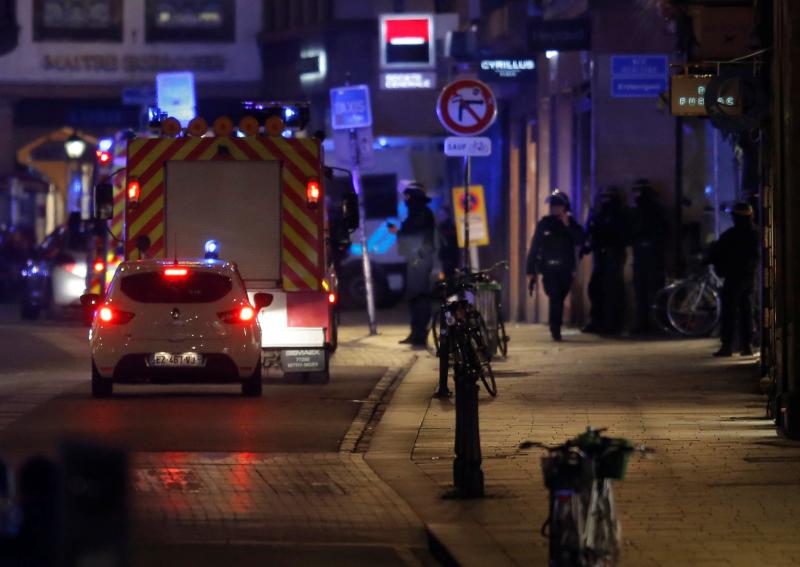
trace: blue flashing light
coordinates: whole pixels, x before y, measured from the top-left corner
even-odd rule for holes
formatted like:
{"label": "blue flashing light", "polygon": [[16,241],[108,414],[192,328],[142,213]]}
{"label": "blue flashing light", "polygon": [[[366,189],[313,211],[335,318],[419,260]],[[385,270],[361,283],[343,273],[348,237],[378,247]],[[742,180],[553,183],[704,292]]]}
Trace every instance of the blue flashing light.
{"label": "blue flashing light", "polygon": [[385,137],[379,137],[378,140],[378,145],[382,148],[386,148],[389,144],[388,139]]}
{"label": "blue flashing light", "polygon": [[297,110],[294,107],[288,106],[283,109],[284,121],[288,122],[298,114]]}
{"label": "blue flashing light", "polygon": [[101,138],[98,142],[98,149],[103,152],[107,152],[110,151],[113,145],[113,138]]}
{"label": "blue flashing light", "polygon": [[[370,254],[374,254],[381,255],[386,253],[390,250],[397,240],[397,236],[390,231],[389,232],[388,223],[391,223],[397,226],[401,223],[397,218],[391,218],[379,226],[367,239],[367,249]],[[350,248],[350,253],[359,257],[362,253],[362,248],[360,243],[353,243]]]}
{"label": "blue flashing light", "polygon": [[207,240],[204,245],[205,259],[217,259],[219,255],[219,251],[220,247],[219,242],[213,239]]}
{"label": "blue flashing light", "polygon": [[709,185],[705,187],[704,192],[706,196],[710,196],[713,195],[714,191],[713,187],[710,185]]}
{"label": "blue flashing light", "polygon": [[288,129],[287,129],[282,132],[282,137],[287,138],[291,138],[292,136],[292,130]]}

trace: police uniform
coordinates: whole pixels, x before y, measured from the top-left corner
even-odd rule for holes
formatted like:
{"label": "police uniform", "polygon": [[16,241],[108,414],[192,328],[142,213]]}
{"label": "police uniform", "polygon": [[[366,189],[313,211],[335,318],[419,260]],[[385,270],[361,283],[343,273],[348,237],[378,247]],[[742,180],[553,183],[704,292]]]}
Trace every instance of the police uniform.
{"label": "police uniform", "polygon": [[588,289],[588,293],[591,304],[590,313],[591,322],[583,331],[614,334],[621,333],[624,323],[625,301],[624,269],[626,258],[626,249],[629,239],[629,221],[628,212],[616,190],[608,189],[602,193],[597,207],[592,210],[587,222],[587,247],[584,251],[593,253],[593,267]]}
{"label": "police uniform", "polygon": [[751,219],[752,209],[747,204],[739,204],[733,209],[734,226],[723,233],[717,242],[712,245],[708,259],[720,277],[725,279],[720,295],[722,311],[721,316],[721,347],[716,356],[728,356],[732,354],[737,327],[739,336],[739,347],[742,355],[751,355],[753,327],[753,294],[759,256],[759,238]]}
{"label": "police uniform", "polygon": [[436,224],[433,213],[427,206],[430,200],[418,184],[414,184],[404,191],[408,208],[408,217],[403,222],[398,232],[398,250],[406,260],[406,295],[409,305],[411,333],[403,342],[421,346],[425,345],[428,325],[432,317],[431,296],[431,275],[434,263],[436,248],[435,242]]}
{"label": "police uniform", "polygon": [[635,332],[646,333],[650,331],[650,312],[656,293],[665,286],[665,247],[669,226],[664,208],[659,204],[654,191],[646,180],[639,180],[632,190],[640,194],[635,198],[635,205],[632,214],[633,282],[636,312]]}
{"label": "police uniform", "polygon": [[526,270],[529,277],[541,274],[545,292],[549,298],[549,323],[551,334],[555,340],[560,340],[563,315],[563,305],[572,285],[576,263],[576,249],[584,244],[584,230],[570,215],[568,225],[564,224],[560,218],[554,215],[549,215],[542,218],[537,225],[528,254]]}

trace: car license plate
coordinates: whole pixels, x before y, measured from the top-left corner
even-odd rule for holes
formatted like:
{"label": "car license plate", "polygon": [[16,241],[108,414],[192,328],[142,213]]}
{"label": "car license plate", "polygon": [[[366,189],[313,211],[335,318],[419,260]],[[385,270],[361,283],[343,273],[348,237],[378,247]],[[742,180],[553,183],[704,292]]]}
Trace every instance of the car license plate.
{"label": "car license plate", "polygon": [[286,349],[281,352],[281,363],[283,371],[288,373],[297,372],[317,372],[325,370],[325,353],[324,349]]}
{"label": "car license plate", "polygon": [[204,359],[202,355],[192,352],[178,354],[168,353],[156,353],[152,355],[149,360],[150,366],[157,367],[202,367],[204,364]]}

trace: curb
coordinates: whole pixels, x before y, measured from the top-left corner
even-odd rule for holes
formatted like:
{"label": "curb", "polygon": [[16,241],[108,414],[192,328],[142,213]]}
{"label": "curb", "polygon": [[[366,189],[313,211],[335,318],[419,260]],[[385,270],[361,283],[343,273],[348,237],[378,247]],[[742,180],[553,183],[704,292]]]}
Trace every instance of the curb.
{"label": "curb", "polygon": [[515,565],[514,561],[459,500],[443,499],[443,489],[422,471],[412,460],[417,437],[430,405],[435,384],[435,374],[426,363],[433,363],[426,358],[418,358],[400,382],[374,431],[365,456],[365,461],[378,477],[405,501],[424,524],[428,539],[429,551],[446,566],[487,566]]}

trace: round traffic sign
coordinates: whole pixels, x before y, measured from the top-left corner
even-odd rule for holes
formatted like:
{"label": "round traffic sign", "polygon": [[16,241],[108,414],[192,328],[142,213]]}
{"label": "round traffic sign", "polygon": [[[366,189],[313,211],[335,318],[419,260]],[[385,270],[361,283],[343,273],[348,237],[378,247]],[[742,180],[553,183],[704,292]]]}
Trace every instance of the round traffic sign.
{"label": "round traffic sign", "polygon": [[494,122],[497,112],[497,106],[495,98],[490,88],[483,82],[473,79],[460,79],[449,84],[441,91],[437,104],[437,114],[442,125],[454,134],[462,136],[475,136],[485,131]]}

